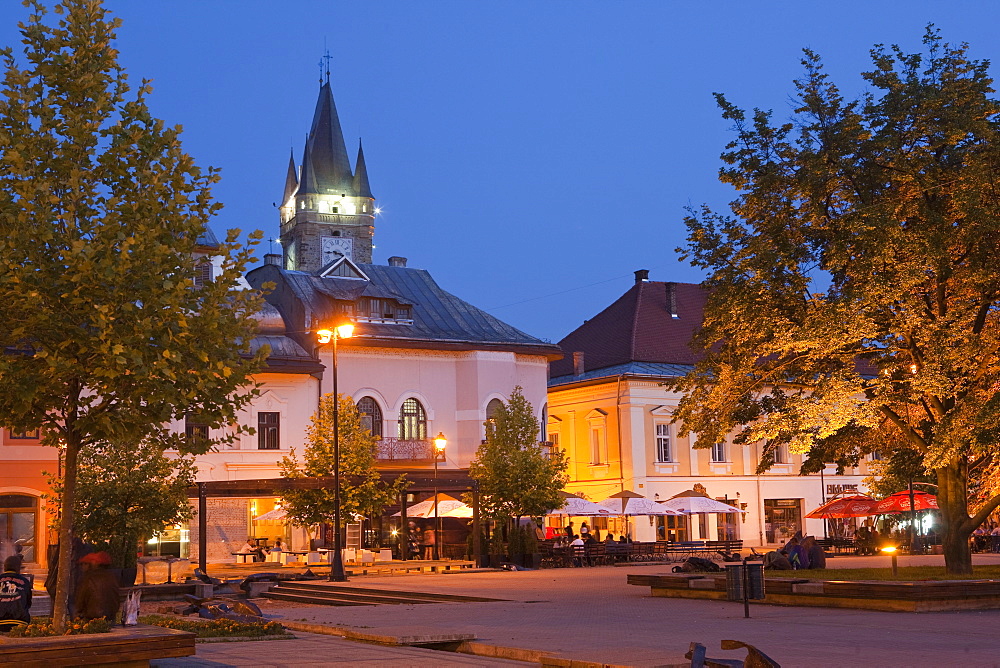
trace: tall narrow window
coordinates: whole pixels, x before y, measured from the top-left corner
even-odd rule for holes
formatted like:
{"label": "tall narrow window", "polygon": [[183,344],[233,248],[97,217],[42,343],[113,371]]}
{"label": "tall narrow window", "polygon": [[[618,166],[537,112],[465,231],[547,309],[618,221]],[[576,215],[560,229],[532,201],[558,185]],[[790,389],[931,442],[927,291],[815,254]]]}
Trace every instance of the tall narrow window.
{"label": "tall narrow window", "polygon": [[711,448],[711,461],[718,463],[727,462],[726,444],[723,442],[715,443]]}
{"label": "tall narrow window", "polygon": [[415,397],[405,400],[401,408],[398,425],[398,435],[400,439],[409,440],[421,440],[426,439],[426,414],[422,405]]}
{"label": "tall narrow window", "polygon": [[773,451],[773,460],[774,464],[788,464],[789,462],[788,454],[785,445],[777,445]]}
{"label": "tall narrow window", "polygon": [[606,460],[606,454],[605,431],[603,427],[593,427],[591,431],[592,464],[603,464]]}
{"label": "tall narrow window", "polygon": [[673,460],[669,430],[669,424],[655,424],[656,444],[656,462],[672,462]]}
{"label": "tall narrow window", "polygon": [[494,398],[488,402],[486,409],[486,422],[495,422],[497,413],[499,412],[503,405],[499,399]]}
{"label": "tall narrow window", "polygon": [[205,420],[197,416],[190,415],[185,417],[185,433],[189,442],[194,443],[205,442],[209,437],[209,427]]}
{"label": "tall narrow window", "polygon": [[275,450],[280,448],[280,413],[276,412],[258,412],[258,448],[261,449]]}
{"label": "tall narrow window", "polygon": [[196,265],[194,281],[196,286],[202,286],[211,282],[213,278],[213,267],[210,261],[204,261]]}
{"label": "tall narrow window", "polygon": [[372,397],[366,396],[359,400],[357,405],[360,415],[363,428],[367,429],[373,436],[382,437],[382,412],[377,402]]}

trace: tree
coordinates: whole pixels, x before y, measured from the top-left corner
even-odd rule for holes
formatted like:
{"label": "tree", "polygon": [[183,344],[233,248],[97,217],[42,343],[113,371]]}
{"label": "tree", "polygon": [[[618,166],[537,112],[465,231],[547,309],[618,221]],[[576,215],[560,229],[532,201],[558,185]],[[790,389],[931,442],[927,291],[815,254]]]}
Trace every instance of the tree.
{"label": "tree", "polygon": [[523,395],[521,387],[515,387],[508,402],[502,402],[493,419],[486,422],[486,439],[480,446],[469,468],[469,476],[479,484],[482,514],[491,520],[507,520],[529,516],[537,517],[561,506],[564,500],[559,494],[566,483],[567,460],[564,452],[556,450],[550,453],[544,451],[538,439],[538,422],[530,405]]}
{"label": "tree", "polygon": [[[114,568],[132,568],[136,566],[136,548],[139,540],[152,537],[168,526],[189,519],[192,515],[187,492],[195,480],[197,469],[191,457],[165,457],[162,445],[148,440],[136,444],[129,442],[95,444],[83,450],[79,460],[75,506],[75,533],[89,543],[108,545]],[[58,502],[61,483],[53,478],[54,499]]]}
{"label": "tree", "polygon": [[[350,397],[339,395],[340,499],[341,517],[377,514],[397,496],[407,484],[403,475],[390,485],[383,482],[376,468],[375,451],[378,438],[362,425],[361,415]],[[335,470],[333,417],[334,411],[333,394],[322,396],[318,413],[314,415],[307,431],[306,445],[302,463],[298,461],[294,449],[280,463],[282,477],[291,480],[332,476]],[[331,486],[313,489],[291,489],[282,493],[282,501],[289,520],[295,525],[310,529],[319,524],[333,521],[335,513],[335,491]]]}
{"label": "tree", "polygon": [[751,117],[718,94],[723,117],[735,123],[736,139],[728,145],[720,178],[739,192],[728,216],[705,209],[689,214],[687,257],[711,274],[705,283],[711,294],[697,343],[705,355],[690,374],[672,385],[685,393],[676,417],[698,435],[697,446],[707,447],[735,430],[738,442],[788,443],[796,452],[856,453],[884,447],[915,450],[937,479],[947,571],[971,573],[968,536],[1000,503],[1000,496],[991,496],[970,516],[968,502],[969,474],[995,458],[1000,430],[1000,327],[1000,276],[996,273],[1000,227],[998,106],[985,62],[968,59],[966,47],[946,44],[930,26],[924,38],[926,53],[911,54],[878,45],[872,50],[873,70],[863,74],[873,91],[853,101],[846,100],[824,72],[818,55],[805,50],[803,77],[797,83],[796,109],[790,122],[773,124],[770,112],[755,110]]}
{"label": "tree", "polygon": [[[201,171],[179,145],[180,127],[167,127],[146,109],[150,86],[143,80],[133,96],[112,44],[120,21],[108,17],[99,0],[64,0],[56,6],[57,25],[44,25],[45,10],[40,2],[28,1],[32,14],[20,25],[26,68],[22,70],[10,49],[2,51],[5,71],[0,106],[0,316],[5,324],[0,336],[0,423],[13,430],[42,430],[45,444],[64,447],[60,542],[70,545],[75,523],[78,459],[82,451],[101,443],[153,442],[176,446],[181,452],[208,449],[211,441],[190,441],[163,426],[192,412],[213,428],[237,424],[237,412],[255,393],[251,377],[267,354],[266,347],[250,355],[259,295],[237,289],[252,249],[241,246],[235,229],[213,250],[221,270],[212,282],[197,287],[193,279],[207,221],[221,206],[211,200],[210,185],[219,179],[216,170]],[[57,629],[65,626],[70,550],[61,550],[54,618]]]}

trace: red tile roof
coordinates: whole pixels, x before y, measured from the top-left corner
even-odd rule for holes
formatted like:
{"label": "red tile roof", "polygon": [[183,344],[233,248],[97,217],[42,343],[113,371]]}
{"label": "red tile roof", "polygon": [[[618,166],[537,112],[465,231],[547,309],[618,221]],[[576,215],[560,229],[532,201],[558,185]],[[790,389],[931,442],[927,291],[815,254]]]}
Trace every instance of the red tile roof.
{"label": "red tile roof", "polygon": [[635,284],[615,302],[558,342],[566,357],[551,364],[551,377],[574,374],[573,352],[584,352],[584,371],[603,368],[629,362],[650,362],[680,364],[693,364],[699,358],[688,345],[702,321],[707,294],[698,284],[649,281],[642,281]]}

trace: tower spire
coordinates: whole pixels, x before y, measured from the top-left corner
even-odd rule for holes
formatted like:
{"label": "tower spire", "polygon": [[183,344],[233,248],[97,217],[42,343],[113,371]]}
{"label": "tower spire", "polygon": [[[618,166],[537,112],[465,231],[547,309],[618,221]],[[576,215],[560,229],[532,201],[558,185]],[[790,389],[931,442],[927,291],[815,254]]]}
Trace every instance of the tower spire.
{"label": "tower spire", "polygon": [[298,188],[298,177],[295,163],[293,150],[290,148],[290,156],[288,168],[286,174],[286,180],[282,202],[282,206],[286,205],[292,196],[294,196]]}
{"label": "tower spire", "polygon": [[363,151],[361,139],[359,137],[359,146],[355,168],[353,185],[355,193],[358,197],[374,198],[371,193]]}
{"label": "tower spire", "polygon": [[319,194],[349,194],[353,187],[353,177],[340,123],[333,97],[330,83],[326,82],[321,86],[307,143],[311,160],[310,167]]}

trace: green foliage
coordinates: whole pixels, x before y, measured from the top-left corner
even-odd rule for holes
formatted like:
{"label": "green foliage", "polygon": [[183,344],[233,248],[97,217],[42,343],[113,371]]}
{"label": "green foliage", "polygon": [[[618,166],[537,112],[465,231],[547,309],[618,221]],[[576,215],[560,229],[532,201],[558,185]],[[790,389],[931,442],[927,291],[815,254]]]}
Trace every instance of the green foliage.
{"label": "green foliage", "polygon": [[538,422],[529,403],[524,397],[520,387],[515,387],[508,402],[504,402],[497,412],[494,419],[486,422],[486,438],[469,467],[469,476],[478,482],[483,516],[493,520],[504,520],[526,516],[540,516],[563,504],[559,493],[566,483],[565,471],[568,465],[564,451],[555,451],[549,454],[544,451],[538,439]]}
{"label": "green foliage", "polygon": [[198,638],[230,637],[246,637],[253,638],[267,636],[281,636],[287,634],[284,628],[279,622],[273,621],[251,622],[241,622],[225,619],[203,620],[180,619],[158,615],[145,615],[138,618],[139,623],[196,633]]}
{"label": "green foliage", "polygon": [[972,518],[967,513],[967,471],[994,457],[1000,432],[1000,294],[995,277],[1000,240],[1000,201],[994,196],[1000,152],[1000,121],[986,62],[967,59],[966,46],[948,45],[929,27],[924,39],[926,54],[907,54],[897,47],[872,49],[873,69],[863,75],[873,91],[858,100],[846,100],[824,72],[819,57],[806,50],[791,122],[775,124],[769,111],[744,112],[719,95],[723,116],[734,123],[737,136],[723,155],[721,179],[739,191],[730,216],[703,209],[688,216],[689,244],[685,254],[711,274],[704,285],[711,291],[698,344],[706,354],[693,373],[671,385],[685,394],[676,417],[698,436],[697,447],[707,447],[735,431],[737,443],[764,442],[766,451],[783,442],[799,453],[822,453],[812,461],[849,462],[874,449],[915,451],[937,477],[949,568],[971,569],[966,537],[999,502],[995,496]]}
{"label": "green foliage", "polygon": [[79,619],[69,621],[65,630],[61,632],[57,630],[51,618],[45,617],[34,618],[29,625],[13,627],[8,636],[13,638],[20,637],[32,638],[41,637],[48,637],[60,635],[78,635],[110,632],[112,623],[103,617],[87,621]]}
{"label": "green foliage", "polygon": [[[376,469],[375,449],[377,440],[362,424],[360,412],[348,396],[340,395],[339,414],[339,430],[341,491],[340,496],[342,521],[356,514],[369,515],[380,513],[407,485],[402,476],[391,485],[383,483]],[[321,399],[320,409],[307,429],[307,441],[302,463],[298,461],[294,450],[280,462],[282,478],[297,479],[333,476],[335,468],[334,447],[334,398],[328,394]],[[331,522],[334,516],[334,489],[329,486],[324,488],[290,490],[283,493],[283,506],[294,525],[310,528],[320,523]]]}
{"label": "green foliage", "polygon": [[[95,444],[84,449],[80,456],[75,503],[75,533],[91,544],[106,544],[112,557],[112,567],[129,568],[136,566],[136,547],[139,540],[150,538],[168,526],[189,519],[192,515],[186,491],[194,483],[197,470],[191,457],[164,457],[162,444],[146,440],[137,444],[117,443]],[[61,482],[49,475],[54,494],[46,498],[60,501]]]}
{"label": "green foliage", "polygon": [[[4,67],[0,112],[0,318],[5,324],[0,334],[0,406],[0,425],[17,431],[42,429],[45,444],[65,447],[61,541],[70,543],[78,456],[82,448],[105,442],[136,442],[149,438],[185,450],[207,451],[211,442],[193,442],[169,432],[165,425],[195,411],[214,428],[238,424],[238,412],[254,395],[253,373],[261,368],[267,347],[250,354],[260,296],[253,291],[238,289],[252,250],[238,243],[239,230],[229,230],[225,241],[210,251],[220,269],[214,281],[196,288],[194,278],[199,254],[207,250],[197,242],[220,205],[212,200],[209,187],[219,179],[216,169],[201,170],[180,146],[180,127],[168,127],[149,113],[146,101],[152,89],[145,80],[132,92],[113,45],[119,21],[108,17],[99,0],[64,0],[55,6],[56,24],[46,24],[43,3],[29,0],[30,16],[21,26],[24,68],[9,48],[0,52]],[[68,598],[69,550],[62,551],[54,620],[63,629]],[[249,235],[254,245],[262,234]]]}
{"label": "green foliage", "polygon": [[[212,283],[193,289],[201,235],[221,205],[212,201],[209,187],[219,179],[216,169],[201,170],[181,149],[179,127],[169,127],[150,115],[145,102],[152,88],[144,81],[132,95],[112,44],[119,21],[106,18],[99,1],[67,0],[57,6],[58,26],[43,25],[44,8],[32,2],[33,15],[22,27],[28,69],[21,69],[10,49],[3,52],[5,71],[0,110],[0,312],[6,325],[0,333],[0,346],[25,352],[0,356],[0,421],[10,429],[41,430],[48,445],[71,439],[84,445],[118,439],[136,439],[194,410],[215,428],[237,423],[237,410],[250,399],[250,373],[259,368],[259,358],[247,357],[260,297],[237,285],[252,254],[238,243],[236,229],[213,251],[223,269]],[[190,444],[174,436],[174,444],[183,449]]]}

